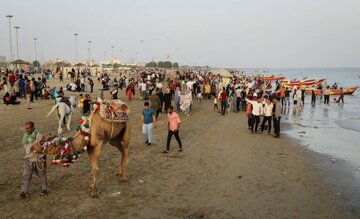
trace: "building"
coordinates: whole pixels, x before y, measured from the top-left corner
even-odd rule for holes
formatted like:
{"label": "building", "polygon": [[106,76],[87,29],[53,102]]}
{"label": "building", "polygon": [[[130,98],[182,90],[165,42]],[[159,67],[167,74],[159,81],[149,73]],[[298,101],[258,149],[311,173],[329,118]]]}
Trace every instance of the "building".
{"label": "building", "polygon": [[6,62],[6,57],[4,56],[0,56],[0,62]]}

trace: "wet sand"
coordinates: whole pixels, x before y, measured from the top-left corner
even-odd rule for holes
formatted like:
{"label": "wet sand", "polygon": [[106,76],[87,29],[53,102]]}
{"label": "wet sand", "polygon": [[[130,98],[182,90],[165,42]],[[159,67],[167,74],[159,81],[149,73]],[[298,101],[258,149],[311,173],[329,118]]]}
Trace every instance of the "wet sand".
{"label": "wet sand", "polygon": [[358,125],[359,121],[358,114],[354,112],[359,108],[359,97],[357,93],[351,96],[345,96],[346,103],[343,105],[331,102],[329,106],[323,104],[323,102],[317,101],[315,106],[310,105],[310,96],[306,96],[304,109],[300,111],[294,111],[292,107],[287,109],[285,114],[283,114],[283,123],[289,127],[284,131],[288,137],[296,139],[300,145],[304,145],[311,150],[323,154],[317,158],[313,162],[325,173],[325,180],[333,187],[336,192],[345,202],[348,207],[358,215],[360,214],[360,190],[359,186],[360,178],[360,165],[359,161],[360,155],[358,148],[358,138],[359,132]]}
{"label": "wet sand", "polygon": [[[108,144],[103,147],[99,162],[100,172],[99,183],[100,199],[89,198],[88,189],[91,175],[89,158],[85,155],[77,160],[76,164],[66,169],[49,164],[52,158],[48,156],[49,197],[40,197],[41,186],[37,175],[33,176],[30,192],[30,198],[25,200],[18,197],[20,192],[24,150],[21,141],[23,133],[23,123],[27,120],[34,120],[40,132],[56,133],[57,127],[56,115],[45,118],[54,101],[36,101],[32,106],[33,110],[27,110],[25,104],[17,106],[0,106],[1,116],[0,177],[0,210],[2,218],[62,218],[66,217],[83,218],[258,218],[355,218],[354,214],[342,205],[342,200],[324,178],[330,172],[322,171],[318,163],[321,155],[303,149],[296,141],[292,141],[284,136],[279,140],[267,135],[249,135],[245,114],[239,113],[222,116],[212,111],[212,101],[204,101],[199,105],[195,103],[192,115],[187,117],[180,113],[182,123],[180,134],[185,150],[181,153],[177,152],[177,142],[172,138],[171,153],[166,155],[160,152],[165,149],[167,130],[167,123],[164,114],[160,115],[157,128],[154,132],[154,144],[150,147],[145,147],[141,129],[140,118],[143,102],[137,99],[130,103],[132,128],[129,173],[130,182],[121,184],[116,176],[116,170],[121,154]],[[80,117],[80,110],[76,109],[73,118],[72,128],[74,129]],[[60,85],[56,82],[50,82],[49,86]]]}

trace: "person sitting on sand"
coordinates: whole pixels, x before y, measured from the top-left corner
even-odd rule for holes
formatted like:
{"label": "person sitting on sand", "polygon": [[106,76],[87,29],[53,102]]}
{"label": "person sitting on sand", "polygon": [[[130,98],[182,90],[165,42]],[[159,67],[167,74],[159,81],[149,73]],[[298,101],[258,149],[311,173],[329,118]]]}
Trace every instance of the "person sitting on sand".
{"label": "person sitting on sand", "polygon": [[64,94],[63,87],[60,87],[59,91],[58,92],[58,97],[64,97]]}
{"label": "person sitting on sand", "polygon": [[11,104],[11,100],[10,93],[8,92],[6,92],[4,97],[3,98],[3,104],[6,105],[10,105]]}
{"label": "person sitting on sand", "polygon": [[20,101],[17,100],[17,96],[18,96],[16,91],[12,91],[11,95],[10,96],[10,103],[13,105],[20,104]]}
{"label": "person sitting on sand", "polygon": [[71,83],[66,85],[66,89],[69,91],[76,92],[78,88],[78,87],[75,83]]}

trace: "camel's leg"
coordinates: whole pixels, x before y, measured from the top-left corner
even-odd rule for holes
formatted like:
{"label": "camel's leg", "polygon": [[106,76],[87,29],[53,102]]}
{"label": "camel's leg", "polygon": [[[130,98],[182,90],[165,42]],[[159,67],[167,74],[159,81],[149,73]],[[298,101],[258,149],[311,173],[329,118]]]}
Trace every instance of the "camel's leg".
{"label": "camel's leg", "polygon": [[124,155],[123,159],[125,163],[124,162],[123,171],[123,178],[121,178],[125,181],[128,181],[128,173],[127,169],[129,161],[129,149],[128,145],[125,146],[124,144],[124,150],[123,157]]}
{"label": "camel's leg", "polygon": [[119,149],[121,153],[121,158],[118,169],[117,174],[117,175],[121,177],[120,181],[122,182],[126,182],[128,181],[127,174],[127,166],[129,162],[129,152],[130,132],[130,128],[126,125],[120,133],[118,137],[115,139],[110,140],[110,144],[115,147]]}
{"label": "camel's leg", "polygon": [[120,164],[118,168],[118,172],[117,175],[121,177],[121,182],[127,182],[128,180],[127,168],[129,161],[129,147],[125,147],[123,146],[119,148],[119,149],[121,153],[121,159]]}
{"label": "camel's leg", "polygon": [[97,190],[97,178],[99,169],[98,166],[98,160],[100,155],[102,144],[102,142],[100,142],[95,145],[94,146],[89,153],[90,161],[91,161],[92,173],[93,179],[91,184],[90,187],[92,191],[91,192],[91,196],[95,198],[99,198],[99,194]]}
{"label": "camel's leg", "polygon": [[123,175],[123,164],[125,155],[124,150],[122,146],[120,146],[119,149],[121,153],[121,158],[120,163],[118,169],[117,175],[122,177]]}
{"label": "camel's leg", "polygon": [[70,128],[71,119],[72,117],[72,113],[70,113],[67,117],[67,127],[68,131],[72,130]]}
{"label": "camel's leg", "polygon": [[58,134],[62,134],[63,131],[61,125],[62,127],[63,118],[64,120],[64,115],[60,114],[58,122],[59,123],[58,130]]}
{"label": "camel's leg", "polygon": [[129,138],[130,136],[128,130],[125,130],[125,133],[123,134],[123,138],[120,146],[119,149],[121,153],[121,159],[120,164],[118,170],[118,176],[119,174],[122,178],[121,181],[126,182],[128,181],[127,167],[129,162]]}

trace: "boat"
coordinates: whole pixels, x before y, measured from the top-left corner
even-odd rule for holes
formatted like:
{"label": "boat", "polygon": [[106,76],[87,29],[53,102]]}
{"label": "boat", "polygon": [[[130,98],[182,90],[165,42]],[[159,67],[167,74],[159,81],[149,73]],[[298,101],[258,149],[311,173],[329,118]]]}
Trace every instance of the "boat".
{"label": "boat", "polygon": [[315,86],[317,84],[321,83],[326,80],[324,79],[310,79],[306,80],[302,80],[302,81],[297,80],[293,80],[289,81],[285,80],[282,81],[282,85],[287,88],[293,88],[295,86],[302,88],[309,88]]}
{"label": "boat", "polygon": [[285,76],[276,76],[278,77],[272,76],[265,76],[263,77],[264,81],[268,82],[269,81],[278,81],[286,79],[285,78]]}
{"label": "boat", "polygon": [[[346,95],[351,95],[355,92],[357,91],[358,87],[352,87],[354,88],[349,88],[341,90],[342,89],[330,89],[330,95],[340,95],[342,90],[343,92],[343,94]],[[323,91],[324,90],[315,89],[314,92],[315,90],[315,95],[320,95]],[[308,89],[306,93],[310,95],[311,93],[311,89]]]}
{"label": "boat", "polygon": [[301,88],[310,88],[316,85],[317,84],[319,83],[315,81],[313,82],[308,82],[304,83],[298,82],[287,83],[283,83],[282,85],[287,88],[292,88],[296,86],[296,87]]}

